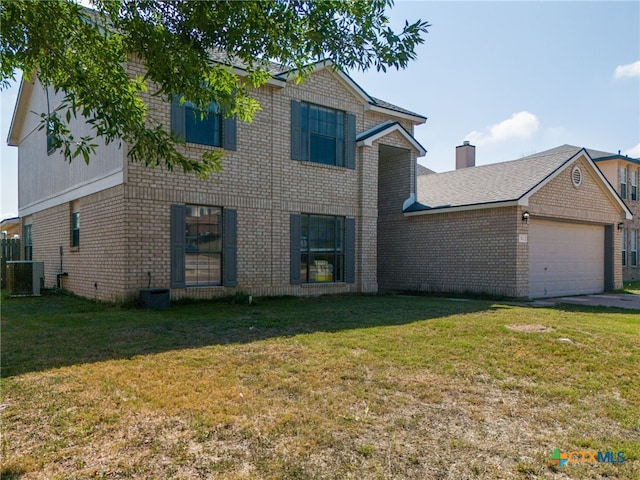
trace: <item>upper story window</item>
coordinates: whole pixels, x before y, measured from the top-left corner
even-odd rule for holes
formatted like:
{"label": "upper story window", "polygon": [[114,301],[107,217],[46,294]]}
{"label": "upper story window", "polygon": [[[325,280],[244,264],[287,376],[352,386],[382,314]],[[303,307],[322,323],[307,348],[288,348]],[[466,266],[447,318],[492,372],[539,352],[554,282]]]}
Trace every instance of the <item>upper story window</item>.
{"label": "upper story window", "polygon": [[628,198],[627,197],[627,171],[626,167],[621,167],[620,170],[620,196],[624,199]]}
{"label": "upper story window", "polygon": [[55,143],[55,139],[53,135],[53,127],[54,129],[53,122],[50,120],[47,122],[46,129],[47,154],[50,155],[55,152],[56,148]]}
{"label": "upper story window", "polygon": [[636,201],[638,200],[638,171],[636,170],[632,170],[631,173],[631,200]]}
{"label": "upper story window", "polygon": [[355,115],[343,111],[298,101],[292,100],[291,105],[291,153],[292,159],[351,168],[355,168]]}
{"label": "upper story window", "polygon": [[180,139],[190,143],[219,147],[229,150],[236,150],[236,141],[237,133],[236,118],[232,116],[225,118],[216,104],[212,102],[207,111],[200,110],[191,102],[180,103],[180,96],[175,95],[172,100],[171,117],[171,130]]}

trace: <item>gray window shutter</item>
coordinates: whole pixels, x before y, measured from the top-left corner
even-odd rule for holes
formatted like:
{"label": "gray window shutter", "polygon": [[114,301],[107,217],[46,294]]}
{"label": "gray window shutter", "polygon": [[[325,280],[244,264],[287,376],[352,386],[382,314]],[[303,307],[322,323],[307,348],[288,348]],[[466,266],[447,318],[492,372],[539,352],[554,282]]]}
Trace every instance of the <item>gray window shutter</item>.
{"label": "gray window shutter", "polygon": [[224,209],[223,214],[223,286],[232,287],[237,286],[237,211],[234,209]]}
{"label": "gray window shutter", "polygon": [[235,115],[227,117],[223,119],[223,148],[226,150],[237,150],[237,120]]}
{"label": "gray window shutter", "polygon": [[305,132],[302,131],[302,107],[301,103],[295,100],[291,100],[291,158],[294,160],[308,160],[307,143],[305,140]]}
{"label": "gray window shutter", "polygon": [[171,127],[172,133],[176,135],[176,137],[183,141],[185,140],[186,136],[186,125],[185,120],[186,110],[184,106],[180,104],[180,100],[181,96],[177,95],[173,95],[172,99],[171,112]]}
{"label": "gray window shutter", "polygon": [[345,283],[355,283],[355,218],[346,218],[345,221]]}
{"label": "gray window shutter", "polygon": [[346,116],[345,148],[345,165],[347,168],[356,169],[356,115],[347,113]]}
{"label": "gray window shutter", "polygon": [[186,224],[186,209],[185,205],[171,205],[171,225],[170,229],[171,253],[171,288],[183,288],[186,286],[185,277],[185,266],[186,236],[185,232]]}
{"label": "gray window shutter", "polygon": [[301,282],[301,245],[300,241],[301,237],[301,214],[291,214],[290,219],[290,283],[293,285],[299,285]]}

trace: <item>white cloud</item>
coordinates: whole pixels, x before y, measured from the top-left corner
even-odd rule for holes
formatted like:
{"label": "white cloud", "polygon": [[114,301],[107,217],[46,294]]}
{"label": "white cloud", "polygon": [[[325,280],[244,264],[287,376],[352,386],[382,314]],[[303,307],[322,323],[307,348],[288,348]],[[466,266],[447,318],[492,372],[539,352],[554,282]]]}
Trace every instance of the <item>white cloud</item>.
{"label": "white cloud", "polygon": [[617,66],[614,73],[614,78],[636,77],[640,77],[640,60],[629,64]]}
{"label": "white cloud", "polygon": [[464,138],[477,145],[483,145],[501,142],[513,139],[523,139],[531,137],[539,128],[539,122],[537,116],[527,111],[523,111],[514,114],[508,119],[496,124],[490,125],[484,132],[472,131]]}
{"label": "white cloud", "polygon": [[624,151],[623,154],[624,154],[632,158],[640,158],[640,143]]}

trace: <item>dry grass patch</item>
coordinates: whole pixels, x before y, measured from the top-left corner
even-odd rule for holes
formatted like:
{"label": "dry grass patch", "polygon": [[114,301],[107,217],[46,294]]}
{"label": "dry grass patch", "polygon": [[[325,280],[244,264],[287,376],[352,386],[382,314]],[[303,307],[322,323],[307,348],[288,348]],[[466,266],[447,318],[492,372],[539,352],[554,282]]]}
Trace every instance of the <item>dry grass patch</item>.
{"label": "dry grass patch", "polygon": [[[635,478],[640,468],[640,381],[638,377],[640,325],[637,314],[607,310],[582,310],[572,307],[545,309],[504,306],[481,301],[459,302],[422,297],[353,296],[310,299],[262,300],[251,306],[213,302],[173,307],[169,312],[147,312],[91,305],[80,300],[54,297],[30,307],[15,299],[3,303],[2,355],[11,369],[2,382],[3,459],[2,478],[176,478],[267,479],[490,478]],[[629,461],[621,465],[552,467],[548,460],[554,448],[625,451]],[[553,325],[553,330],[543,334],[508,330],[507,325]],[[36,354],[69,345],[49,361]],[[571,338],[583,346],[558,342],[558,338]]]}

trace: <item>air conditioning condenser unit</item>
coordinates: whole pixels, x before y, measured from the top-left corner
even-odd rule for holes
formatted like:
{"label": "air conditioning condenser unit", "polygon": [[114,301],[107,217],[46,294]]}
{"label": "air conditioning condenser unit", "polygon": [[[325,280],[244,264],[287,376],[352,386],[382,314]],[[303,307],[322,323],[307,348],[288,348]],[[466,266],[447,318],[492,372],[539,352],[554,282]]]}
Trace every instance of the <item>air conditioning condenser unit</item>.
{"label": "air conditioning condenser unit", "polygon": [[7,261],[7,289],[10,296],[39,296],[44,283],[44,262],[30,261]]}

